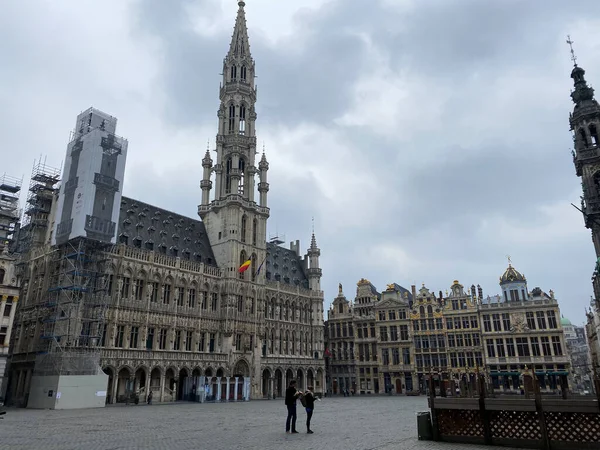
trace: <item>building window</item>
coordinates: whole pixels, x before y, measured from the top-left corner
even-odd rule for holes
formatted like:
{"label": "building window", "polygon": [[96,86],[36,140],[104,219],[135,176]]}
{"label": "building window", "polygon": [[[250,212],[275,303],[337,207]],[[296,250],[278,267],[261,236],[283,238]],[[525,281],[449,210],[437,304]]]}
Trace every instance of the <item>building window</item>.
{"label": "building window", "polygon": [[177,306],[184,306],[184,288],[182,287],[177,287],[176,290],[177,290],[176,294],[177,300]]}
{"label": "building window", "polygon": [[[384,321],[386,320],[385,315],[385,311],[379,311],[378,313],[378,317],[379,321]],[[340,305],[341,307],[341,304]]]}
{"label": "building window", "polygon": [[487,347],[488,357],[494,357],[496,356],[495,353],[494,343],[492,339],[487,339],[486,342],[487,343]]}
{"label": "building window", "polygon": [[164,350],[166,349],[167,337],[167,329],[161,329],[159,335],[159,349]]}
{"label": "building window", "polygon": [[389,364],[389,349],[385,348],[386,349],[382,349],[382,363],[384,366],[388,366]]}
{"label": "building window", "polygon": [[562,347],[559,336],[552,336],[552,344],[555,356],[562,356]]}
{"label": "building window", "polygon": [[492,317],[493,321],[494,331],[501,331],[501,327],[500,316],[499,314],[493,314]]}
{"label": "building window", "polygon": [[143,292],[144,280],[142,279],[136,279],[134,283],[134,295],[136,300],[143,300]]}
{"label": "building window", "polygon": [[517,349],[519,357],[526,357],[530,356],[530,351],[528,343],[528,339],[524,337],[518,337],[517,339],[516,337]]}
{"label": "building window", "polygon": [[538,328],[541,330],[543,330],[547,329],[545,315],[543,311],[537,311],[536,314],[538,324]]}
{"label": "building window", "polygon": [[158,298],[159,288],[160,286],[158,282],[153,282],[152,285],[152,291],[151,302],[155,302],[154,303],[158,302]]}
{"label": "building window", "polygon": [[252,245],[256,246],[257,244],[257,235],[258,229],[257,231],[258,226],[258,222],[256,218],[254,218],[253,221],[252,241]]}
{"label": "building window", "polygon": [[108,327],[108,324],[104,323],[106,324],[103,325],[101,339],[100,341],[100,345],[101,347],[105,347],[106,343],[106,339]]}
{"label": "building window", "polygon": [[550,329],[554,329],[558,328],[557,322],[556,318],[555,313],[553,310],[549,310],[548,312],[547,310],[548,324],[548,325]]}
{"label": "building window", "polygon": [[408,325],[400,325],[400,340],[405,341],[409,339]]}
{"label": "building window", "polygon": [[7,334],[7,329],[8,329],[5,325],[4,327],[0,327],[0,347],[8,345],[7,338],[6,340]]}
{"label": "building window", "polygon": [[196,289],[194,288],[192,288],[188,290],[188,307],[191,308],[195,308],[196,296]]}
{"label": "building window", "polygon": [[192,350],[192,346],[193,332],[191,331],[186,331],[185,350],[186,351],[190,351]]}
{"label": "building window", "polygon": [[137,349],[138,347],[138,343],[139,327],[137,326],[132,326],[131,328],[130,339],[130,343],[129,348]]}
{"label": "building window", "polygon": [[123,277],[123,284],[121,290],[121,297],[123,298],[127,298],[129,297],[130,287],[130,283],[131,279],[128,277]]}
{"label": "building window", "polygon": [[201,332],[200,334],[200,338],[198,344],[198,351],[201,352],[205,352],[206,350],[206,334],[205,332]]}
{"label": "building window", "polygon": [[392,353],[393,361],[393,365],[399,365],[400,363],[400,355],[399,348],[393,348]]}
{"label": "building window", "polygon": [[204,311],[205,310],[208,308],[208,292],[207,290],[203,290],[201,293],[201,298],[202,298],[201,303],[201,307]]}
{"label": "building window", "polygon": [[211,293],[211,310],[213,311],[217,311],[218,301],[218,294],[216,293]]}
{"label": "building window", "polygon": [[237,350],[240,351],[242,350],[242,334],[237,333],[236,336],[235,345]]}
{"label": "building window", "polygon": [[483,316],[484,330],[486,332],[491,332],[491,324],[490,317],[489,315],[485,315]]}
{"label": "building window", "polygon": [[154,331],[155,331],[153,327],[149,328],[148,328],[146,344],[146,348],[147,350],[151,350],[153,349],[154,337]]}
{"label": "building window", "polygon": [[173,349],[177,351],[181,349],[181,332],[182,331],[179,330],[175,331],[175,335]]}
{"label": "building window", "polygon": [[214,351],[215,353],[215,333],[211,333],[210,335],[209,344],[209,352],[213,353]]}
{"label": "building window", "polygon": [[239,295],[238,294],[237,303],[237,311],[240,313],[244,312],[243,311],[243,296]]}
{"label": "building window", "polygon": [[496,346],[498,357],[500,357],[502,358],[506,356],[503,339],[496,339]]}
{"label": "building window", "polygon": [[388,338],[387,327],[382,326],[381,328],[380,326],[380,338],[382,342],[384,342],[388,341]]}
{"label": "building window", "polygon": [[116,332],[114,347],[118,348],[122,348],[123,347],[124,333],[124,325],[119,325],[117,328],[117,334]]}
{"label": "building window", "polygon": [[508,313],[503,313],[502,315],[502,319],[503,323],[504,331],[510,331],[511,327],[510,316]]}
{"label": "building window", "polygon": [[0,269],[0,285],[3,284],[4,284],[5,272],[5,270],[4,269]]}
{"label": "building window", "polygon": [[527,312],[526,315],[527,325],[531,331],[536,329],[536,324],[533,312]]}
{"label": "building window", "polygon": [[548,337],[541,337],[541,340],[542,348],[544,356],[552,356],[551,349]]}
{"label": "building window", "polygon": [[242,65],[241,70],[241,79],[244,81],[246,81],[247,75],[247,70],[245,65]]}
{"label": "building window", "polygon": [[247,218],[247,217],[245,214],[242,216],[241,223],[241,231],[240,236],[241,242],[245,243],[246,241]]}
{"label": "building window", "polygon": [[396,342],[394,341],[398,341],[398,333],[397,326],[390,326],[390,340]]}
{"label": "building window", "polygon": [[171,289],[171,285],[169,284],[165,284],[163,287],[163,303],[168,305],[169,304],[170,304]]}
{"label": "building window", "polygon": [[9,296],[6,301],[3,316],[6,317],[10,317],[11,311],[12,311],[13,301],[13,296]]}
{"label": "building window", "polygon": [[540,348],[539,345],[539,341],[538,337],[531,337],[530,339],[532,354],[532,356],[536,357],[537,356],[541,356]]}
{"label": "building window", "polygon": [[515,351],[514,342],[513,338],[507,338],[506,340],[507,356],[510,357],[515,357],[516,355]]}
{"label": "building window", "polygon": [[246,113],[246,109],[245,105],[241,105],[240,107],[239,122],[239,134],[241,135],[245,135],[245,129]]}

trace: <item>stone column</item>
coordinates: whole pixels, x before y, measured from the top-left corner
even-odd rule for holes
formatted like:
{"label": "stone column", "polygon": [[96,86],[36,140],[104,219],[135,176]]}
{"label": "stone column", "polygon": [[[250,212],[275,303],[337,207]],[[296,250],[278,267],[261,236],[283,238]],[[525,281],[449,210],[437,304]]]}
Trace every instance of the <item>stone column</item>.
{"label": "stone column", "polygon": [[146,377],[144,394],[145,394],[143,399],[140,399],[140,401],[147,401],[147,397],[150,392],[151,388],[150,383],[151,385],[151,373],[148,369],[148,371],[146,371]]}
{"label": "stone column", "polygon": [[215,396],[215,402],[220,402],[221,400],[221,377],[217,377],[217,392]]}
{"label": "stone column", "polygon": [[117,403],[118,383],[119,381],[118,374],[115,374],[113,377],[113,381],[111,399],[112,397],[112,403],[115,404]]}
{"label": "stone column", "polygon": [[251,396],[250,394],[251,378],[249,377],[245,377],[244,376],[243,381],[245,388],[243,395],[244,401],[249,401]]}
{"label": "stone column", "polygon": [[160,390],[159,397],[159,401],[162,402],[164,401],[164,395],[165,383],[166,371],[163,373],[161,373],[160,384]]}
{"label": "stone column", "polygon": [[229,401],[230,397],[230,377],[226,377],[226,401]]}
{"label": "stone column", "polygon": [[234,380],[234,401],[237,401],[238,382],[238,377],[235,377]]}
{"label": "stone column", "polygon": [[273,377],[270,377],[268,380],[268,390],[267,388],[268,394],[268,399],[273,399],[274,385],[274,381]]}

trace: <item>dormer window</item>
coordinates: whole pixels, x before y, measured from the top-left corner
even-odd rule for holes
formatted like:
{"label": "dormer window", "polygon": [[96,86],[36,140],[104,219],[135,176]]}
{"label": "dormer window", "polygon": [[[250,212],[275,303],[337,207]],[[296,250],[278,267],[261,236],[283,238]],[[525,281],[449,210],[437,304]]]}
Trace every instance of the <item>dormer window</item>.
{"label": "dormer window", "polygon": [[142,240],[138,235],[133,241],[133,243],[134,247],[139,248],[141,248],[142,244]]}
{"label": "dormer window", "polygon": [[152,240],[149,240],[145,242],[145,248],[148,250],[153,251],[154,249],[154,244]]}

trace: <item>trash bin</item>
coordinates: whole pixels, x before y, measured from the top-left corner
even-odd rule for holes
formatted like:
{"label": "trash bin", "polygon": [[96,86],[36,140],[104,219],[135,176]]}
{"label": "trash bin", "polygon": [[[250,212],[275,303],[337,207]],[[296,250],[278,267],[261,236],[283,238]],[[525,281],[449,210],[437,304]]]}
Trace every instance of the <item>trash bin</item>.
{"label": "trash bin", "polygon": [[433,434],[431,418],[430,412],[417,412],[417,420],[418,440],[433,440]]}

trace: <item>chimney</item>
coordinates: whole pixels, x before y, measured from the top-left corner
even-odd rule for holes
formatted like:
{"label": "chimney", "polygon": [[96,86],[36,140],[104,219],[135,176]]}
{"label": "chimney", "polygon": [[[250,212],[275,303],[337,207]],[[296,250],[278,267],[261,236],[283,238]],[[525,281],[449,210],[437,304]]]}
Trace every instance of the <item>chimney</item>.
{"label": "chimney", "polygon": [[411,285],[411,290],[413,298],[413,301],[416,297],[416,287],[415,285]]}

